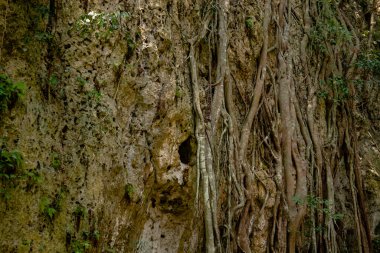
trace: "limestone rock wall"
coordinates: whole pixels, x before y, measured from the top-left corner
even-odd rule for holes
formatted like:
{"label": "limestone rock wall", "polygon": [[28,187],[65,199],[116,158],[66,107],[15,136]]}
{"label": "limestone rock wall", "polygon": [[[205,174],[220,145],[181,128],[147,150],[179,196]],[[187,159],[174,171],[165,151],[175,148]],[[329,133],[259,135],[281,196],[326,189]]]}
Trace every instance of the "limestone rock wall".
{"label": "limestone rock wall", "polygon": [[[190,41],[202,28],[202,14],[216,10],[217,6],[198,0],[138,0],[132,1],[104,0],[59,1],[55,0],[0,0],[0,71],[16,81],[22,81],[26,84],[25,96],[5,113],[0,114],[1,149],[18,150],[24,157],[23,174],[10,183],[1,180],[0,218],[0,252],[204,252],[204,228],[201,204],[196,198],[198,194],[196,164],[197,145],[195,140],[191,82],[188,58]],[[243,121],[251,101],[262,40],[263,1],[236,1],[230,0],[228,23],[229,35],[228,57],[236,104],[238,121]],[[263,162],[256,175],[261,181],[256,184],[255,206],[259,210],[265,202],[264,214],[255,218],[252,246],[255,252],[266,252],[267,243],[271,229],[272,209],[275,204],[276,187],[273,178],[269,177]],[[362,140],[362,164],[371,205],[369,212],[372,234],[379,236],[380,211],[379,206],[379,148],[373,136],[367,135]],[[199,42],[197,53],[202,108],[208,116],[206,105],[212,95],[209,70],[216,67],[215,57],[217,36]],[[295,81],[299,84],[305,80],[301,70],[300,50],[303,31],[298,23],[292,27],[290,48],[294,54]],[[302,19],[301,1],[293,1],[297,3],[293,15],[298,20]],[[300,86],[300,102],[306,104],[307,87]],[[349,191],[342,186],[342,195],[336,194],[344,202]],[[270,33],[270,50],[275,50],[274,34]],[[363,131],[374,133],[377,126],[365,126]],[[275,64],[276,56],[269,54],[268,66]],[[344,182],[346,175],[337,175],[334,180]],[[270,193],[264,193],[263,181]],[[325,105],[321,104],[318,110],[323,111]],[[268,100],[271,105],[276,106],[276,102]],[[226,199],[222,193],[221,201]]]}
{"label": "limestone rock wall", "polygon": [[[12,79],[25,82],[27,88],[24,99],[6,115],[2,115],[0,134],[8,148],[20,150],[25,159],[25,169],[36,171],[44,180],[28,190],[20,181],[15,189],[10,189],[10,200],[1,201],[1,252],[63,252],[77,249],[84,250],[88,244],[93,252],[161,252],[196,251],[203,237],[197,228],[203,225],[194,212],[195,180],[195,143],[193,136],[192,107],[187,73],[186,54],[178,22],[177,7],[167,1],[142,1],[135,3],[108,1],[2,1],[0,5],[3,13],[2,17],[7,23],[1,59],[1,67]],[[57,211],[51,219],[44,213],[45,202]]]}

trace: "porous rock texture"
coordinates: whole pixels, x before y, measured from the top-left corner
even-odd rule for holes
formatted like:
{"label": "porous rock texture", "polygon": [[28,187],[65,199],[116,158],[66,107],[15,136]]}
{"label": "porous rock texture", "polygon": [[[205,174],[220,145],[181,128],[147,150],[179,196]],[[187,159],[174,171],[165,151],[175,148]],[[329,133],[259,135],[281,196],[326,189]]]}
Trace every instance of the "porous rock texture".
{"label": "porous rock texture", "polygon": [[[2,51],[2,67],[16,79],[24,81],[27,85],[26,95],[22,103],[2,119],[1,136],[7,138],[8,145],[15,147],[25,156],[27,168],[36,168],[43,176],[43,182],[30,191],[15,189],[8,203],[1,202],[2,219],[0,228],[1,252],[65,252],[73,241],[84,241],[81,233],[99,231],[100,237],[96,243],[99,252],[131,252],[135,249],[139,252],[176,252],[184,250],[195,251],[201,239],[201,229],[197,229],[202,223],[196,218],[194,210],[194,166],[195,144],[192,138],[193,125],[185,47],[181,43],[181,33],[167,11],[167,1],[152,1],[137,3],[107,1],[68,1],[55,3],[54,17],[40,11],[49,11],[49,1],[2,1],[1,6],[3,11],[7,10],[7,30]],[[88,36],[81,36],[74,28],[81,16],[91,11],[98,13],[112,13],[129,12],[129,16],[121,21],[120,28],[105,39],[96,39],[92,30]],[[42,197],[53,199],[60,192],[64,195],[60,209],[52,222],[42,215],[39,206]],[[55,41],[41,41],[36,36],[36,31],[46,34],[50,25]],[[79,218],[74,214],[77,207],[83,207],[87,213]],[[180,159],[179,148],[182,143],[186,159],[183,164]],[[52,161],[59,160],[59,166],[53,168]],[[52,77],[58,80],[52,84]]]}
{"label": "porous rock texture", "polygon": [[[371,88],[361,100],[367,111],[356,111],[350,115],[338,99],[339,91],[327,88],[327,95],[318,79],[329,81],[337,71],[344,76],[350,57],[332,46],[326,50],[338,57],[322,57],[312,45],[305,63],[302,40],[308,32],[305,5],[323,1],[266,1],[137,0],[133,1],[111,0],[30,0],[0,0],[1,38],[0,70],[14,80],[25,82],[25,96],[1,116],[0,135],[3,147],[20,151],[24,158],[24,170],[39,174],[43,180],[32,184],[22,179],[8,189],[9,198],[0,199],[0,252],[212,252],[207,231],[207,207],[201,199],[206,198],[202,184],[205,177],[198,169],[200,165],[196,111],[193,94],[198,92],[206,130],[214,161],[217,193],[212,209],[215,250],[223,252],[285,252],[294,243],[301,252],[332,252],[338,244],[341,252],[369,252],[380,244],[368,245],[375,239],[380,240],[380,173],[378,121],[379,87]],[[231,82],[236,122],[245,122],[261,75],[265,83],[258,105],[244,160],[234,175],[224,165],[232,163],[228,144],[237,145],[230,128],[231,110],[222,109],[223,120],[215,122],[218,130],[213,131],[211,102],[221,85],[220,75],[227,83]],[[364,11],[356,1],[337,1],[340,9],[347,12],[347,18],[338,19],[354,34],[365,30]],[[285,57],[295,85],[287,90],[292,106],[289,115],[294,120],[287,125],[286,110],[281,109],[282,80],[281,57]],[[359,174],[350,169],[351,155],[349,140],[357,144],[358,160],[355,164],[363,175],[366,206],[355,207],[363,196],[356,192]],[[303,199],[295,204],[298,192],[287,189],[291,177],[300,179],[302,169],[312,172],[305,174]],[[226,54],[228,58],[227,70],[218,70],[222,44],[218,44],[222,37],[227,37]],[[286,126],[293,131],[289,163],[294,170],[287,176]],[[191,49],[194,45],[199,90],[194,90],[191,63]],[[227,33],[222,35],[218,13],[225,9]],[[260,66],[265,42],[267,58],[264,75]],[[268,6],[273,10],[268,27],[263,26]],[[323,200],[335,201],[334,207],[325,212]],[[283,25],[282,13],[288,13],[290,26]],[[288,37],[288,42],[278,42],[279,33]],[[343,213],[344,220],[334,219],[336,213]],[[311,203],[315,195],[320,196],[315,207]],[[362,238],[363,242],[357,247],[354,237]],[[311,180],[317,173],[323,182]],[[294,240],[293,228],[301,231]],[[308,222],[297,225],[297,217]],[[372,238],[366,237],[367,224]],[[282,10],[283,2],[292,6]],[[317,160],[320,151],[325,161]],[[278,171],[277,166],[284,168],[285,174]],[[247,174],[252,168],[253,181]],[[49,216],[47,208],[52,208],[54,213]],[[326,237],[320,230],[328,230]],[[354,133],[346,132],[351,127]]]}

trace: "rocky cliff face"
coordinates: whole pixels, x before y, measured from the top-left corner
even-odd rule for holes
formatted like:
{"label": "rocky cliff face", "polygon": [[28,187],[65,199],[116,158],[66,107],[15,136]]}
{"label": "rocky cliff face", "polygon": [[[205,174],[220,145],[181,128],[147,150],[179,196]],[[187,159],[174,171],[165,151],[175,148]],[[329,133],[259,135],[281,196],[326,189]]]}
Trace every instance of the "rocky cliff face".
{"label": "rocky cliff face", "polygon": [[[378,72],[362,78],[364,70],[348,68],[368,39],[359,34],[368,28],[362,17],[370,13],[370,4],[336,3],[348,15],[335,20],[330,28],[339,30],[323,50],[323,35],[318,35],[317,17],[329,1],[290,1],[285,9],[283,1],[190,1],[160,0],[116,1],[99,0],[61,1],[50,0],[16,1],[1,0],[1,38],[0,71],[13,82],[22,81],[26,86],[23,97],[12,103],[1,114],[0,135],[4,160],[5,152],[17,152],[23,156],[23,164],[11,171],[1,171],[0,228],[0,252],[211,252],[207,219],[207,200],[211,202],[213,244],[224,252],[251,252],[282,251],[291,245],[294,226],[302,232],[295,241],[299,250],[334,248],[329,243],[342,246],[343,252],[350,252],[350,247],[356,248],[355,235],[363,239],[357,252],[368,252],[371,239],[379,247],[379,180],[380,176],[378,121],[374,115],[379,105]],[[199,171],[202,162],[198,111],[194,102],[197,91],[204,123],[206,142],[210,142],[210,156],[213,166],[207,175],[216,179],[210,186],[211,197],[205,201],[205,175]],[[232,129],[242,129],[256,97],[257,101],[256,114],[248,128],[246,151],[232,153],[229,145],[240,146]],[[290,73],[293,84],[289,89],[290,109],[288,126],[285,116],[288,111],[280,109],[283,78]],[[339,83],[346,77],[372,84],[363,90]],[[228,94],[220,104],[220,120],[212,121],[218,92]],[[295,130],[288,137],[293,144],[288,165],[284,125]],[[363,95],[352,107],[341,104],[346,93]],[[286,189],[292,176],[296,184],[304,183],[305,194]],[[366,211],[361,204],[365,200],[356,189],[362,186],[370,207]],[[281,56],[287,57],[287,74],[282,73]],[[226,65],[221,64],[224,36],[227,40],[225,47]],[[354,163],[364,176],[364,183],[352,167]],[[234,117],[228,106],[228,95],[234,104]],[[194,70],[196,66],[198,91],[194,89]],[[259,98],[257,88],[261,76],[263,87]],[[380,43],[372,30],[371,43]],[[278,41],[278,33],[282,33],[288,42]],[[305,35],[309,37],[306,59]],[[222,90],[231,83],[231,93]],[[358,152],[358,162],[352,156],[352,151]],[[285,13],[290,26],[283,25]],[[267,59],[262,68],[263,50]],[[356,114],[348,114],[349,108],[354,108]],[[325,237],[322,230],[328,230],[329,236]],[[292,171],[285,180],[287,168]],[[294,220],[301,218],[299,226]],[[372,239],[365,233],[371,231]],[[357,50],[353,57],[350,50]]]}
{"label": "rocky cliff face", "polygon": [[[2,3],[2,7],[7,10],[7,28],[2,54],[3,68],[15,79],[24,81],[27,87],[23,101],[7,115],[2,116],[1,136],[5,138],[9,147],[18,149],[25,156],[25,168],[34,170],[43,177],[43,181],[27,191],[21,186],[10,190],[10,200],[1,202],[3,217],[1,228],[3,252],[22,251],[63,252],[67,249],[84,248],[87,242],[102,251],[132,252],[134,248],[141,252],[171,252],[198,248],[201,235],[194,232],[200,224],[194,213],[195,142],[192,136],[193,129],[192,110],[188,80],[185,48],[181,43],[181,34],[168,10],[169,4],[163,1],[128,5],[111,1],[54,3],[54,11],[50,2],[20,2]],[[49,218],[41,212],[41,201],[45,198],[56,212]],[[93,239],[95,231],[100,234]]]}

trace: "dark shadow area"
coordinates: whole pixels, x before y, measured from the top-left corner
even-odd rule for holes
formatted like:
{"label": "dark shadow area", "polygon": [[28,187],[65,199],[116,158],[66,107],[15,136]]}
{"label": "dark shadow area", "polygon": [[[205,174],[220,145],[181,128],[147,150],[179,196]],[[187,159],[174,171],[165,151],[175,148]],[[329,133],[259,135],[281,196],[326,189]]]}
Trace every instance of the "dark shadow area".
{"label": "dark shadow area", "polygon": [[190,137],[184,141],[179,147],[179,153],[181,162],[185,164],[189,164],[191,160],[192,152],[191,143],[191,139]]}

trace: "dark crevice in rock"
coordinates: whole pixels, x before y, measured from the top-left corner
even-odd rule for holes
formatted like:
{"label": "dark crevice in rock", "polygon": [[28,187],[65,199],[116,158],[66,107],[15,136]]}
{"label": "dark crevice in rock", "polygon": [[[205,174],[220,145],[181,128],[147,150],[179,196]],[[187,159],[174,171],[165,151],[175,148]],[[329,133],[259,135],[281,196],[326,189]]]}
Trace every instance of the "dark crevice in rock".
{"label": "dark crevice in rock", "polygon": [[183,142],[181,144],[179,147],[179,154],[181,162],[185,164],[189,164],[191,160],[192,152],[191,143],[191,139],[190,137]]}

